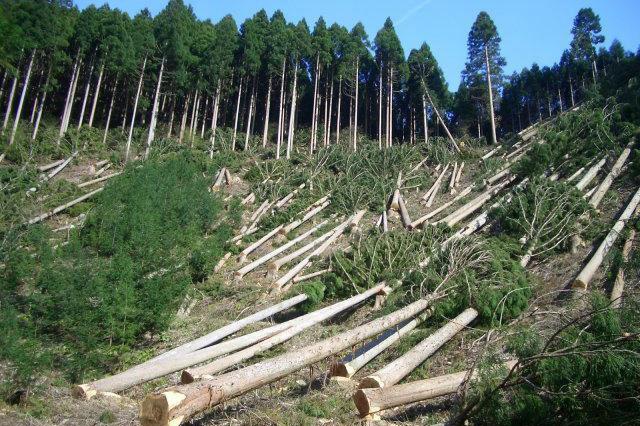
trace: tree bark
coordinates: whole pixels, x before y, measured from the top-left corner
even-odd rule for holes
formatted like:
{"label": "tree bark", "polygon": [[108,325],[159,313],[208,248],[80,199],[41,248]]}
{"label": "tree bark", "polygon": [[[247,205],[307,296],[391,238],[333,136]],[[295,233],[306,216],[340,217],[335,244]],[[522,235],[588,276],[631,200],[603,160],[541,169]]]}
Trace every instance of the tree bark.
{"label": "tree bark", "polygon": [[424,94],[422,95],[423,113],[423,123],[424,137],[425,143],[428,143],[428,124],[427,109],[426,98]]}
{"label": "tree bark", "polygon": [[447,342],[472,322],[477,317],[478,312],[470,307],[413,348],[397,359],[376,372],[364,378],[360,383],[359,388],[382,388],[394,385],[408,375]]}
{"label": "tree bark", "polygon": [[267,144],[269,127],[270,111],[271,100],[272,82],[272,75],[269,76],[268,85],[267,96],[265,104],[265,117],[263,134],[262,141],[262,148],[266,148]]}
{"label": "tree bark", "polygon": [[18,105],[9,141],[9,145],[12,145],[14,143],[15,137],[19,123],[22,110],[26,96],[33,66],[36,51],[34,48],[30,57],[29,63],[23,84],[22,91]]}
{"label": "tree bark", "polygon": [[235,116],[234,123],[234,127],[232,140],[231,151],[235,151],[238,124],[240,109],[240,105],[242,92],[243,82],[243,77],[241,77],[238,89],[238,94],[237,99]]}
{"label": "tree bark", "polygon": [[378,135],[379,149],[382,149],[382,114],[383,92],[383,87],[382,64],[381,62],[379,73],[380,73],[379,78],[379,82],[378,111]]}
{"label": "tree bark", "polygon": [[249,107],[248,118],[246,125],[246,131],[245,138],[244,151],[247,151],[249,146],[249,141],[251,134],[251,130],[252,118],[254,111],[255,95],[255,78],[252,88]]}
{"label": "tree bark", "polygon": [[357,140],[358,136],[358,121],[359,89],[359,57],[356,61],[355,84],[355,96],[354,119],[354,128],[353,149],[356,153],[358,142]]}
{"label": "tree bark", "polygon": [[82,105],[78,122],[78,129],[80,129],[82,125],[83,121],[89,94],[90,90],[92,74],[93,74],[94,64],[93,59],[88,73],[87,80],[85,87],[85,91],[83,97]]}
{"label": "tree bark", "polygon": [[107,144],[106,143],[110,126],[115,99],[117,91],[117,87],[119,80],[118,75],[116,77],[112,91],[111,101],[110,102],[106,121],[103,139],[103,145]]}
{"label": "tree bark", "polygon": [[587,264],[584,267],[572,285],[572,289],[586,290],[589,284],[610,250],[614,245],[618,237],[640,203],[640,187],[636,192],[625,209],[620,216],[609,233],[602,242]]}
{"label": "tree bark", "polygon": [[471,185],[459,194],[453,199],[427,214],[412,222],[409,229],[414,229],[426,225],[427,221],[457,202],[466,196],[470,194],[474,186],[475,185]]}
{"label": "tree bark", "polygon": [[150,153],[151,147],[155,137],[155,132],[157,121],[158,108],[162,82],[163,74],[165,66],[165,57],[163,57],[162,60],[157,83],[154,99],[151,118],[145,152],[144,160],[148,159]]}
{"label": "tree bark", "polygon": [[337,107],[336,126],[336,144],[340,143],[341,118],[341,112],[342,90],[342,76],[341,74],[339,78],[338,99]]}
{"label": "tree bark", "polygon": [[433,110],[436,114],[437,118],[442,125],[445,130],[446,133],[453,145],[455,150],[459,153],[461,153],[461,152],[454,138],[442,118],[431,97],[428,91],[429,90],[426,90],[426,94],[428,98],[429,102],[432,106]]}
{"label": "tree bark", "polygon": [[17,85],[18,77],[18,73],[13,79],[11,88],[9,93],[9,97],[5,111],[5,115],[3,123],[2,132],[3,134],[8,124],[9,118],[11,114],[12,110],[13,102]]}
{"label": "tree bark", "polygon": [[178,135],[178,142],[180,145],[183,143],[185,132],[187,119],[189,110],[191,103],[191,94],[189,94],[184,101],[181,122],[180,127]]}
{"label": "tree bark", "polygon": [[127,141],[125,152],[125,163],[127,163],[129,159],[131,143],[132,141],[133,132],[135,125],[135,121],[139,99],[141,94],[144,75],[146,67],[147,60],[147,56],[144,57],[143,63],[141,72],[136,93],[132,114],[130,128]]}
{"label": "tree bark", "polygon": [[160,394],[148,396],[142,404],[140,415],[141,422],[144,426],[178,424],[198,413],[249,391],[280,379],[302,368],[348,348],[357,343],[389,328],[425,310],[430,304],[431,300],[420,300],[400,310],[351,330],[313,344],[217,377],[211,380],[171,388]]}
{"label": "tree bark", "polygon": [[318,90],[320,70],[319,55],[317,55],[314,76],[314,91],[313,96],[312,119],[312,124],[310,144],[310,153],[313,153],[316,147],[317,118],[318,108]]}
{"label": "tree bark", "polygon": [[213,158],[213,154],[214,152],[216,135],[218,118],[219,112],[220,96],[221,90],[221,82],[219,78],[218,82],[218,86],[216,90],[215,101],[211,125],[211,145],[210,158]]}
{"label": "tree bark", "polygon": [[596,191],[590,199],[589,203],[593,208],[597,208],[616,177],[621,173],[622,168],[627,160],[636,141],[632,140],[623,151],[609,173],[598,187]]}
{"label": "tree bark", "polygon": [[40,101],[32,135],[32,140],[35,141],[38,133],[41,121],[42,115],[48,94],[48,88],[52,69],[52,65],[50,65],[44,85],[43,90],[42,97]]}
{"label": "tree bark", "polygon": [[104,71],[105,63],[103,62],[100,69],[97,83],[92,105],[88,126],[92,128],[95,115],[96,108],[101,88]]}
{"label": "tree bark", "polygon": [[[631,229],[622,249],[622,263],[619,268],[611,291],[610,298],[612,302],[612,307],[616,308],[620,308],[622,304],[622,298],[625,281],[625,270],[634,242],[636,233],[635,229]],[[636,209],[634,216],[638,216],[638,209]]]}
{"label": "tree bark", "polygon": [[582,192],[593,180],[596,176],[600,170],[606,163],[606,157],[600,160],[596,165],[592,166],[582,178],[576,185],[576,188]]}
{"label": "tree bark", "polygon": [[[468,380],[472,380],[477,376],[477,372],[467,371],[461,372],[389,387],[381,389],[377,388],[369,389],[361,389],[356,392],[353,397],[354,402],[361,416],[367,416],[388,409],[434,398],[454,393]],[[509,361],[503,365],[509,372],[516,365],[516,361]]]}
{"label": "tree bark", "polygon": [[[296,111],[297,103],[297,88],[298,72],[299,64],[296,59],[296,64],[294,70],[294,80],[292,92],[291,102],[291,106],[289,120],[289,128],[287,145],[286,158],[289,159],[292,151],[293,147],[295,128]],[[276,158],[279,158],[279,152],[278,150]]]}
{"label": "tree bark", "polygon": [[332,75],[330,88],[330,92],[328,100],[329,104],[328,116],[328,120],[326,120],[326,135],[325,146],[329,146],[331,137],[332,117],[333,109],[334,87],[334,77],[332,73]]}
{"label": "tree bark", "polygon": [[486,66],[487,80],[489,95],[489,104],[490,114],[492,133],[492,143],[497,145],[497,139],[495,118],[493,96],[493,91],[491,79],[491,72],[489,60],[488,48],[489,47],[485,46],[485,60]]}
{"label": "tree bark", "polygon": [[101,191],[105,188],[99,188],[91,192],[73,200],[50,211],[31,219],[23,225],[32,225],[40,222],[65,210],[90,198]]}

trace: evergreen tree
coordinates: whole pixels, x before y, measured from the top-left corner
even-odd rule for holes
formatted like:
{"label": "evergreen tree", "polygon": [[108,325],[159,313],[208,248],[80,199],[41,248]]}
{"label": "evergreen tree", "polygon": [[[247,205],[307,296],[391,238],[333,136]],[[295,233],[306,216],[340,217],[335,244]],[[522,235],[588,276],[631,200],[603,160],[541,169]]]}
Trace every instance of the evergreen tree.
{"label": "evergreen tree", "polygon": [[571,45],[571,53],[575,59],[580,62],[585,62],[592,65],[593,80],[595,84],[597,78],[596,49],[597,45],[602,43],[605,39],[600,33],[602,29],[599,16],[593,12],[592,8],[581,8],[574,20],[573,27],[571,31],[573,38]]}

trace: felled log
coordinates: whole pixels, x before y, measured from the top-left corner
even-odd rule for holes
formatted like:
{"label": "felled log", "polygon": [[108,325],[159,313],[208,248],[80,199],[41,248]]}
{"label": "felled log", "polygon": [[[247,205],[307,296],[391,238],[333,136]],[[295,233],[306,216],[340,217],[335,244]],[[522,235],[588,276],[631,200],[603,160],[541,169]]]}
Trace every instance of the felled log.
{"label": "felled log", "polygon": [[40,172],[45,172],[61,164],[65,161],[64,159],[60,159],[48,164],[42,166],[38,166],[37,169]]}
{"label": "felled log", "polygon": [[398,200],[399,204],[400,211],[401,217],[404,227],[408,229],[410,228],[412,223],[405,203],[404,199],[401,195]]}
{"label": "felled log", "polygon": [[376,294],[387,291],[386,284],[379,284],[371,289],[348,299],[299,318],[295,322],[291,327],[267,339],[257,343],[240,351],[216,360],[203,366],[184,370],[181,375],[181,382],[186,384],[201,379],[209,379],[214,374],[222,371],[286,341],[290,339],[303,331],[328,319],[350,308],[355,306]]}
{"label": "felled log", "polygon": [[219,272],[223,267],[227,260],[231,257],[232,253],[231,252],[227,252],[218,262],[214,268],[214,272]]}
{"label": "felled log", "polygon": [[299,187],[288,194],[276,203],[274,207],[278,209],[281,208],[289,202],[299,191],[299,190],[303,189],[306,185],[305,183],[302,183]]}
{"label": "felled log", "polygon": [[[625,271],[626,263],[628,262],[635,238],[635,229],[631,229],[623,247],[622,254],[622,263],[617,273],[610,295],[610,299],[614,308],[618,308],[621,306],[622,298],[625,282]],[[635,211],[634,217],[638,215],[640,208]]]}
{"label": "felled log", "polygon": [[78,188],[82,188],[102,182],[117,176],[121,174],[121,172],[116,172],[109,175],[105,176],[89,181],[78,184]]}
{"label": "felled log", "polygon": [[428,199],[426,201],[426,206],[429,207],[433,204],[438,193],[443,180],[445,175],[449,168],[449,164],[447,164],[447,165],[434,184]]}
{"label": "felled log", "polygon": [[110,163],[108,164],[107,164],[103,167],[94,173],[94,177],[98,177],[100,176],[106,171],[111,168],[112,164]]}
{"label": "felled log", "polygon": [[525,144],[527,145],[523,145],[512,152],[506,155],[506,159],[509,160],[515,156],[528,149],[531,145],[532,144]]}
{"label": "felled log", "polygon": [[241,205],[245,205],[253,203],[255,200],[255,194],[252,192],[246,197],[242,200]]}
{"label": "felled log", "polygon": [[480,158],[483,160],[483,161],[488,159],[497,153],[501,148],[500,146],[490,151]]}
{"label": "felled log", "polygon": [[161,393],[149,395],[142,403],[140,415],[141,422],[144,426],[169,425],[176,426],[198,413],[257,388],[278,380],[305,367],[344,350],[405,320],[421,312],[429,307],[431,300],[420,300],[402,309],[358,327],[321,341],[229,373],[220,375],[210,380],[170,388]]}
{"label": "felled log", "polygon": [[585,171],[586,167],[583,167],[579,169],[573,174],[566,179],[566,182],[569,183],[575,180],[576,179]]}
{"label": "felled log", "polygon": [[305,275],[299,275],[293,278],[292,281],[294,284],[310,280],[314,278],[318,277],[331,272],[333,270],[330,268],[318,271]]}
{"label": "felled log", "polygon": [[464,190],[453,199],[427,214],[416,220],[411,224],[410,229],[414,229],[426,223],[427,221],[457,202],[471,193],[475,185],[471,185]]}
{"label": "felled log", "polygon": [[275,282],[274,286],[276,291],[280,289],[297,275],[310,263],[313,258],[321,256],[327,249],[333,243],[345,232],[348,227],[356,226],[362,218],[365,212],[363,209],[337,227],[333,232],[330,237],[325,240],[320,246],[313,250],[313,252],[300,262],[284,275]]}
{"label": "felled log", "polygon": [[251,216],[248,222],[252,222],[259,218],[263,211],[268,207],[270,203],[269,200],[265,200]]}
{"label": "felled log", "polygon": [[458,172],[458,163],[456,162],[455,161],[449,184],[449,189],[451,194],[455,194],[455,183],[457,178]]}
{"label": "felled log", "polygon": [[281,234],[285,235],[291,232],[315,216],[327,207],[330,203],[330,201],[325,201],[324,203],[307,212],[302,218],[298,219],[287,225],[282,228],[280,232]]}
{"label": "felled log", "polygon": [[104,166],[109,163],[110,160],[106,159],[105,160],[101,160],[97,162],[96,163],[94,167],[96,168],[94,169],[98,169]]}
{"label": "felled log", "polygon": [[410,174],[416,171],[425,164],[428,159],[428,157],[426,157],[421,161],[414,167],[410,170],[409,174]]}
{"label": "felled log", "polygon": [[350,378],[358,371],[385,350],[401,339],[405,335],[416,328],[425,319],[425,315],[422,315],[402,323],[387,331],[354,353],[344,358],[339,362],[333,365],[330,372],[332,377],[341,377]]}
{"label": "felled log", "polygon": [[446,133],[454,148],[457,153],[461,153],[461,151],[453,136],[449,130],[445,122],[442,118],[439,112],[430,95],[429,90],[425,90],[428,99],[438,119],[444,128]]}
{"label": "felled log", "polygon": [[72,153],[70,157],[69,157],[61,163],[51,172],[42,179],[43,182],[51,179],[57,175],[59,173],[78,155],[78,151],[76,151]]}
{"label": "felled log", "polygon": [[[467,379],[473,379],[477,376],[476,372],[466,371],[456,373],[384,388],[380,388],[360,389],[354,394],[353,399],[360,415],[364,417],[388,409],[422,401],[454,393],[464,384]],[[516,365],[517,361],[510,361],[503,364],[506,370],[511,371]]]}
{"label": "felled log", "polygon": [[276,235],[283,229],[284,225],[279,225],[279,226],[270,231],[257,241],[252,244],[243,250],[240,254],[238,259],[238,263],[241,264],[245,262],[248,256],[260,247],[270,239]]}
{"label": "felled log", "polygon": [[[432,193],[435,189],[439,181],[441,180],[448,169],[450,164],[446,164],[445,168],[438,176],[438,177],[432,186],[422,197],[423,201],[428,201]],[[441,164],[440,166],[439,164],[435,171],[438,172],[440,168]]]}
{"label": "felled log", "polygon": [[234,350],[240,349],[272,336],[291,326],[293,323],[275,326],[208,347],[206,347],[244,328],[250,324],[255,323],[307,300],[307,296],[303,294],[294,297],[230,324],[192,341],[164,353],[144,363],[129,369],[121,373],[81,385],[74,386],[71,391],[75,397],[87,399],[91,398],[99,392],[117,392],[182,369]]}
{"label": "felled log", "polygon": [[364,378],[360,383],[359,388],[382,388],[394,385],[408,375],[447,342],[468,325],[477,317],[478,313],[475,309],[469,308],[464,311],[459,315],[406,353],[378,371]]}
{"label": "felled log", "polygon": [[218,188],[222,185],[225,178],[225,172],[226,168],[223,167],[218,173],[215,180],[214,179],[214,183],[212,186],[213,190]]}
{"label": "felled log", "polygon": [[77,198],[50,211],[42,214],[31,219],[24,224],[26,225],[32,225],[40,222],[65,210],[88,199],[92,197],[103,190],[105,188],[99,188],[95,190],[82,196]]}
{"label": "felled log", "polygon": [[458,167],[458,171],[456,179],[454,185],[456,187],[459,185],[464,167],[465,167],[465,162],[462,162],[459,168]]}
{"label": "felled log", "polygon": [[266,204],[263,203],[263,208],[258,211],[254,213],[255,217],[256,218],[252,219],[250,224],[247,228],[247,231],[245,231],[245,235],[247,235],[249,230],[256,228],[258,223],[262,218],[270,209],[274,203],[266,201]]}
{"label": "felled log", "polygon": [[399,211],[400,207],[399,203],[400,193],[400,189],[396,188],[393,193],[391,200],[389,204],[389,210]]}
{"label": "felled log", "polygon": [[281,258],[272,261],[267,264],[268,276],[273,277],[278,271],[282,266],[294,260],[303,255],[311,250],[315,247],[321,244],[333,235],[335,228],[334,228],[304,246],[293,252]]}
{"label": "felled log", "polygon": [[609,189],[614,180],[620,173],[631,152],[631,149],[635,142],[636,141],[631,141],[623,151],[610,171],[603,181],[597,188],[594,194],[590,197],[589,204],[596,209]]}
{"label": "felled log", "polygon": [[235,279],[241,279],[245,275],[285,251],[299,242],[302,241],[311,235],[328,222],[327,219],[294,239],[279,247],[247,265],[242,268],[235,273]]}
{"label": "felled log", "polygon": [[387,233],[389,231],[388,222],[388,215],[386,209],[382,214],[382,227],[383,233]]}
{"label": "felled log", "polygon": [[231,175],[228,169],[226,168],[225,167],[224,172],[225,178],[227,186],[231,186],[233,182]]}
{"label": "felled log", "polygon": [[596,176],[600,170],[606,163],[606,157],[599,161],[596,165],[592,166],[582,178],[576,185],[576,188],[582,191],[587,187]]}
{"label": "felled log", "polygon": [[586,290],[595,273],[603,262],[605,257],[613,246],[624,227],[640,203],[640,187],[638,189],[618,219],[609,233],[605,238],[591,258],[574,281],[571,288],[577,289]]}
{"label": "felled log", "polygon": [[443,219],[435,223],[446,223],[450,228],[478,210],[487,202],[493,198],[500,191],[515,180],[516,176],[511,176],[510,178],[500,184],[489,188],[474,199],[461,207]]}

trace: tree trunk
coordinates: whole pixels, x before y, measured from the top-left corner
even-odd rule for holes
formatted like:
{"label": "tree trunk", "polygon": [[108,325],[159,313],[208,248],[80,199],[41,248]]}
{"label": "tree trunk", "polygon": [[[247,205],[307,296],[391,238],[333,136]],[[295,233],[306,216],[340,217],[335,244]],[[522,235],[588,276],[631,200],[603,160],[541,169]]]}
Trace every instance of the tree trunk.
{"label": "tree trunk", "polygon": [[240,105],[242,92],[243,82],[243,77],[241,77],[238,89],[238,94],[237,99],[235,116],[234,123],[234,127],[232,140],[231,151],[235,151],[238,124],[240,109]]}
{"label": "tree trunk", "polygon": [[82,60],[79,60],[76,70],[75,74],[72,78],[71,92],[68,94],[70,95],[66,111],[66,116],[64,117],[63,124],[60,130],[58,145],[60,144],[60,140],[64,135],[68,129],[69,124],[73,108],[73,105],[75,101],[75,97],[82,67]]}
{"label": "tree trunk", "polygon": [[378,135],[379,149],[382,149],[382,114],[383,92],[383,87],[382,64],[380,64],[379,88],[378,105]]}
{"label": "tree trunk", "polygon": [[96,108],[101,88],[104,71],[105,63],[103,62],[100,69],[97,83],[92,105],[88,126],[92,128],[95,115]]}
{"label": "tree trunk", "polygon": [[360,383],[360,388],[384,388],[394,385],[408,375],[447,342],[472,322],[477,317],[478,312],[472,308],[468,308],[463,312],[403,355],[376,372],[364,378]]}
{"label": "tree trunk", "polygon": [[587,172],[576,185],[576,188],[582,192],[593,180],[597,175],[602,167],[606,164],[606,157],[604,157],[595,165],[590,168]]}
{"label": "tree trunk", "polygon": [[342,90],[342,74],[339,78],[338,99],[337,107],[336,126],[336,144],[340,144],[340,140],[341,118],[341,112]]}
{"label": "tree trunk", "polygon": [[2,132],[3,134],[8,124],[9,118],[11,114],[12,110],[13,101],[15,96],[16,86],[17,88],[18,75],[16,74],[13,79],[11,88],[9,93],[9,97],[5,112],[5,115],[3,123]]}
{"label": "tree trunk", "polygon": [[443,180],[444,176],[448,170],[451,164],[447,163],[445,167],[436,180],[430,189],[424,194],[422,198],[425,202],[429,202],[437,191],[438,191],[442,180]]}
{"label": "tree trunk", "polygon": [[206,124],[207,113],[209,106],[209,98],[207,95],[206,99],[203,113],[203,117],[202,122],[200,135],[201,139],[204,139],[204,136]]}
{"label": "tree trunk", "polygon": [[117,91],[117,86],[119,81],[119,76],[116,77],[112,91],[112,94],[110,102],[106,121],[103,139],[103,145],[107,144],[106,143],[110,126],[115,99]]}
{"label": "tree trunk", "polygon": [[487,80],[489,95],[489,104],[491,124],[492,134],[492,143],[495,144],[497,143],[497,139],[495,117],[493,101],[493,91],[491,79],[491,72],[489,60],[488,48],[489,47],[485,46],[485,59],[487,76]]}
{"label": "tree trunk", "polygon": [[[291,106],[289,120],[289,128],[287,145],[286,158],[289,159],[292,151],[293,147],[295,128],[296,111],[297,101],[297,90],[298,70],[299,64],[296,59],[296,63],[294,71],[294,80],[292,92],[291,102]],[[279,152],[278,150],[276,158],[279,158]]]}
{"label": "tree trunk", "polygon": [[[634,242],[636,233],[635,229],[631,229],[627,238],[623,246],[621,257],[622,259],[622,263],[619,268],[611,291],[610,298],[612,302],[612,307],[616,308],[620,308],[622,304],[622,298],[625,281],[625,271]],[[638,210],[636,210],[634,216],[638,216]]]}
{"label": "tree trunk", "polygon": [[619,217],[612,229],[602,242],[587,264],[584,267],[572,285],[572,289],[586,290],[589,284],[610,250],[615,244],[618,237],[622,232],[626,224],[629,220],[640,203],[640,187],[638,189],[623,212]]}
{"label": "tree trunk", "polygon": [[318,97],[319,71],[319,55],[317,55],[314,75],[314,91],[313,95],[312,118],[312,122],[310,144],[310,153],[314,152],[316,141],[316,118],[317,114],[318,102]]}
{"label": "tree trunk", "polygon": [[44,108],[48,93],[48,88],[51,74],[52,70],[52,65],[50,65],[48,70],[47,77],[44,84],[42,98],[41,98],[39,106],[32,136],[32,140],[35,141],[38,133]]}
{"label": "tree trunk", "polygon": [[358,116],[359,94],[359,57],[356,61],[355,84],[355,96],[354,119],[354,128],[353,149],[355,153],[357,151],[358,139]]}
{"label": "tree trunk", "polygon": [[446,133],[453,145],[455,149],[458,153],[462,153],[461,152],[454,138],[442,118],[431,97],[428,91],[428,89],[426,92],[429,102],[432,106],[433,110],[436,114],[437,118],[440,122],[445,130]]}
{"label": "tree trunk", "polygon": [[330,143],[332,123],[333,106],[334,92],[334,77],[332,73],[329,100],[329,104],[328,119],[326,125],[327,130],[326,131],[326,139],[325,144],[327,147]]}
{"label": "tree trunk", "polygon": [[591,198],[589,203],[593,208],[597,208],[616,177],[621,173],[622,168],[627,160],[636,141],[632,140],[623,151],[610,171]]}
{"label": "tree trunk", "polygon": [[191,113],[189,126],[189,136],[192,142],[192,139],[195,122],[195,118],[197,111],[200,98],[199,90],[197,88],[195,93],[193,105],[191,109]]}
{"label": "tree trunk", "polygon": [[574,91],[573,87],[573,83],[571,78],[569,75],[569,81],[571,100],[572,108],[576,107],[575,106]]}
{"label": "tree trunk", "polygon": [[383,291],[387,287],[384,283],[376,286],[363,293],[341,302],[335,304],[299,318],[293,326],[271,337],[243,350],[216,360],[206,365],[199,367],[183,371],[181,377],[183,383],[191,383],[198,379],[211,379],[213,375],[269,349],[290,339],[301,332],[350,308]]}
{"label": "tree trunk", "polygon": [[[451,374],[389,387],[381,389],[376,388],[372,389],[361,389],[356,392],[353,397],[354,402],[361,416],[367,416],[388,409],[434,398],[454,393],[468,380],[474,380],[477,376],[477,372],[467,371]],[[509,361],[503,365],[509,372],[516,365],[516,361]]]}
{"label": "tree trunk", "polygon": [[330,101],[330,99],[328,96],[328,85],[326,81],[325,80],[324,102],[324,110],[323,119],[324,117],[323,126],[323,134],[322,132],[323,140],[323,145],[325,148],[328,144],[327,130],[328,118],[328,105]]}
{"label": "tree trunk", "polygon": [[474,186],[475,185],[471,185],[459,194],[453,199],[434,210],[427,214],[412,222],[409,228],[412,229],[425,225],[427,221],[457,202],[466,196],[470,194]]}
{"label": "tree trunk", "polygon": [[218,79],[218,86],[216,90],[214,110],[213,111],[211,126],[211,143],[210,158],[213,158],[213,154],[214,152],[216,135],[218,119],[221,90],[221,81],[222,80]]}
{"label": "tree trunk", "polygon": [[319,342],[217,377],[211,380],[170,388],[163,393],[148,396],[142,404],[140,415],[141,422],[144,426],[178,424],[198,413],[244,393],[280,379],[305,367],[346,349],[359,342],[385,330],[425,310],[430,304],[431,300],[420,300],[402,309],[368,323]]}
{"label": "tree trunk", "polygon": [[254,111],[255,98],[256,94],[255,81],[255,77],[252,88],[249,107],[248,118],[246,125],[246,131],[245,138],[244,151],[247,151],[249,146],[249,141],[251,134],[251,130],[252,118]]}
{"label": "tree trunk", "polygon": [[82,105],[81,109],[77,128],[80,129],[82,125],[83,121],[90,90],[91,84],[91,80],[94,68],[94,64],[93,59],[88,73],[87,80],[83,97]]}
{"label": "tree trunk", "polygon": [[564,108],[563,105],[563,103],[561,91],[559,87],[558,88],[558,97],[559,103],[560,113],[562,113]]}
{"label": "tree trunk", "polygon": [[270,75],[269,77],[267,95],[265,106],[265,117],[263,134],[262,143],[262,148],[266,148],[268,136],[269,127],[270,111],[271,100],[272,82],[272,78]]}
{"label": "tree trunk", "polygon": [[23,225],[32,225],[38,223],[67,209],[86,200],[90,198],[101,191],[105,188],[99,188],[91,192],[73,200],[52,210],[41,215],[31,219]]}
{"label": "tree trunk", "polygon": [[426,315],[421,315],[397,325],[393,328],[386,331],[374,340],[369,342],[360,349],[351,354],[337,363],[331,366],[331,377],[341,377],[350,378],[358,371],[376,357],[394,344],[424,321]]}
{"label": "tree trunk", "polygon": [[191,103],[191,95],[189,94],[184,101],[180,127],[178,135],[178,143],[181,144],[183,143],[186,126],[187,119],[189,110]]}
{"label": "tree trunk", "polygon": [[131,118],[130,128],[127,141],[125,152],[125,163],[129,161],[130,150],[137,112],[137,109],[142,89],[143,80],[147,61],[147,56],[144,57],[141,73],[139,80]]}
{"label": "tree trunk", "polygon": [[426,98],[424,94],[423,94],[422,98],[423,108],[423,123],[424,137],[425,143],[429,143],[428,136],[428,122],[427,109]]}
{"label": "tree trunk", "polygon": [[30,57],[29,63],[23,84],[22,91],[18,105],[14,122],[11,134],[9,141],[9,145],[12,145],[14,143],[15,137],[19,123],[22,110],[26,96],[33,66],[36,51],[34,48]]}
{"label": "tree trunk", "polygon": [[163,75],[165,64],[165,57],[163,56],[159,73],[158,78],[154,99],[151,118],[145,152],[145,160],[149,157],[151,146],[154,140],[155,136],[155,132],[157,121],[158,107],[159,103],[159,99],[161,92],[161,88]]}

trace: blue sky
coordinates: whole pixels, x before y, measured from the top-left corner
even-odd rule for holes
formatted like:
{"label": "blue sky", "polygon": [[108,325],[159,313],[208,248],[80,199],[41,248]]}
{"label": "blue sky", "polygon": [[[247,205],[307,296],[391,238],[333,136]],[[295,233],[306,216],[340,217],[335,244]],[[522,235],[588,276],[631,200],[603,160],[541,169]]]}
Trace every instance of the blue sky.
{"label": "blue sky", "polygon": [[[311,27],[320,15],[330,24],[336,22],[350,28],[359,21],[363,22],[371,40],[387,18],[391,16],[407,56],[411,49],[419,47],[423,41],[429,44],[445,74],[451,90],[456,90],[460,80],[460,74],[466,60],[466,39],[470,28],[478,13],[483,10],[487,11],[495,21],[502,39],[502,52],[507,60],[506,74],[537,62],[541,65],[550,65],[558,60],[563,50],[568,47],[571,39],[570,31],[574,16],[581,7],[591,7],[600,15],[607,48],[614,38],[618,38],[627,50],[636,51],[640,45],[640,28],[637,23],[640,10],[640,0],[538,0],[534,1],[512,0],[457,0],[453,1],[433,0],[321,0],[317,1],[303,0],[184,0],[192,5],[198,18],[217,21],[226,14],[232,14],[239,24],[246,18],[251,16],[262,7],[270,14],[280,8],[288,20],[296,22],[304,16]],[[135,0],[109,0],[109,4],[133,14],[147,6],[155,16],[164,6],[167,1]],[[80,8],[91,4],[101,5],[106,1],[75,0]]]}

